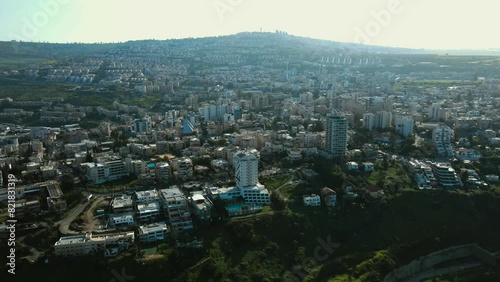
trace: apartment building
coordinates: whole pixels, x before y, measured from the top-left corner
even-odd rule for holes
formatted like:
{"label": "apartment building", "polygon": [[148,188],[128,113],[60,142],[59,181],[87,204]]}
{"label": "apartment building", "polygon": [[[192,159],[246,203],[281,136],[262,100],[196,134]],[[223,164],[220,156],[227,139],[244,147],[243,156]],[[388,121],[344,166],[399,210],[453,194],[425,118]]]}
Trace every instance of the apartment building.
{"label": "apartment building", "polygon": [[179,188],[174,186],[170,188],[161,190],[161,199],[165,215],[168,219],[172,230],[179,232],[182,231],[191,229],[194,227],[191,219],[191,215],[186,197],[184,195]]}
{"label": "apartment building", "polygon": [[303,196],[303,200],[304,206],[320,206],[321,204],[321,200],[320,196],[315,194],[310,194],[312,195],[305,195]]}
{"label": "apartment building", "polygon": [[433,173],[438,181],[440,186],[444,188],[458,188],[462,186],[463,185],[456,172],[451,166],[449,163],[435,163],[432,167]]}
{"label": "apartment building", "polygon": [[171,231],[165,222],[157,222],[151,224],[140,226],[138,231],[139,241],[142,243],[148,243],[160,241],[163,241],[167,239],[167,234]]}
{"label": "apartment building", "polygon": [[101,158],[95,163],[86,163],[82,164],[85,171],[87,180],[94,184],[101,184],[110,181],[117,180],[123,177],[128,176],[124,163],[119,157],[115,156]]}
{"label": "apartment building", "polygon": [[88,233],[81,235],[62,237],[54,244],[55,255],[60,256],[86,256],[92,254],[103,254],[106,256],[112,256],[117,254],[117,253],[126,249],[134,243],[134,232],[127,232],[125,233],[99,234]]}
{"label": "apartment building", "polygon": [[240,194],[244,199],[246,203],[266,205],[270,204],[270,195],[266,187],[258,182],[258,159],[256,155],[249,150],[234,152],[233,158],[235,173],[236,187],[240,190]]}
{"label": "apartment building", "polygon": [[406,137],[413,135],[414,127],[414,122],[413,118],[407,116],[403,116],[397,115],[395,118],[395,132],[400,135]]}
{"label": "apartment building", "polygon": [[139,204],[137,206],[137,210],[136,214],[138,221],[143,222],[148,222],[153,221],[160,217],[160,206],[158,202],[149,202],[151,203]]}
{"label": "apartment building", "polygon": [[338,113],[328,115],[326,125],[326,139],[325,150],[330,154],[334,156],[343,156],[347,153],[348,128],[348,124],[345,115]]}
{"label": "apartment building", "polygon": [[451,143],[453,132],[453,131],[450,127],[444,126],[439,126],[435,128],[434,128],[432,136],[433,141],[439,155],[441,155],[454,156],[453,151]]}
{"label": "apartment building", "polygon": [[190,197],[190,201],[192,209],[194,214],[199,220],[204,221],[210,221],[211,217],[211,211],[213,207],[213,205],[212,201],[200,193],[195,193]]}
{"label": "apartment building", "polygon": [[159,162],[161,163],[156,163],[155,170],[155,175],[157,179],[157,180],[161,181],[166,182],[170,179],[171,175],[171,168],[169,164],[165,162]]}
{"label": "apartment building", "polygon": [[134,209],[132,197],[127,195],[122,195],[116,197],[112,199],[110,206],[111,206],[111,213],[117,214],[132,213]]}
{"label": "apartment building", "polygon": [[157,191],[155,190],[148,190],[146,191],[136,191],[135,194],[136,204],[145,204],[159,201],[159,196]]}
{"label": "apartment building", "polygon": [[189,158],[181,158],[175,160],[177,169],[177,177],[182,180],[188,180],[192,179],[193,175],[193,164],[191,159]]}

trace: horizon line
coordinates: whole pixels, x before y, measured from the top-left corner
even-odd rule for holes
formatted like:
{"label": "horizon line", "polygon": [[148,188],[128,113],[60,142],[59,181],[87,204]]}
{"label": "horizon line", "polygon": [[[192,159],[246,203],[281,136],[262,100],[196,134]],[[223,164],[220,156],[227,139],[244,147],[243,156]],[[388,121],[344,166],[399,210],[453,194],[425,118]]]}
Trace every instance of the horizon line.
{"label": "horizon line", "polygon": [[23,43],[46,44],[71,44],[94,45],[117,44],[122,44],[130,42],[151,41],[162,41],[194,39],[203,39],[234,36],[245,33],[262,34],[275,34],[321,41],[326,41],[332,43],[337,43],[349,45],[361,46],[379,48],[383,48],[404,49],[416,51],[489,51],[500,51],[500,47],[496,48],[463,48],[459,49],[447,48],[434,48],[412,47],[391,46],[385,45],[374,45],[354,42],[338,41],[330,39],[317,38],[301,35],[297,35],[291,34],[285,31],[278,30],[274,31],[242,31],[235,33],[219,35],[212,35],[193,37],[193,36],[174,38],[157,39],[156,38],[131,39],[124,41],[107,41],[109,42],[102,41],[86,42],[78,41],[68,42],[46,41],[25,41],[13,39],[7,40],[0,40],[0,42],[7,43]]}

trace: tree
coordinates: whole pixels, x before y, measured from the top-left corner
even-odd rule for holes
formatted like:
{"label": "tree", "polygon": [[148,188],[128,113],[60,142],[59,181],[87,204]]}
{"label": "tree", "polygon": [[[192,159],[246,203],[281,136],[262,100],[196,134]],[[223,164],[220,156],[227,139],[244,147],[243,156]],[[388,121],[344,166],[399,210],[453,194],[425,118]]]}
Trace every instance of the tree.
{"label": "tree", "polygon": [[271,204],[271,208],[276,211],[282,211],[286,209],[287,205],[287,204],[283,197],[277,192],[272,192],[270,196]]}
{"label": "tree", "polygon": [[73,190],[74,188],[74,181],[72,176],[70,175],[63,175],[61,178],[60,189],[65,193]]}
{"label": "tree", "polygon": [[324,126],[323,122],[318,120],[318,121],[315,122],[312,130],[314,131],[312,132],[321,132],[325,130],[324,127]]}

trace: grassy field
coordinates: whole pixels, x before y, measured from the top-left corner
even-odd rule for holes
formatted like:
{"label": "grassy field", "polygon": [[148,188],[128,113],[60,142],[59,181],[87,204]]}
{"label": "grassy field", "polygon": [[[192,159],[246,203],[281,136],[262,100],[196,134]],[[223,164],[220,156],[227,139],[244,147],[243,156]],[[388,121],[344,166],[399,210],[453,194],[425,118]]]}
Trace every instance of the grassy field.
{"label": "grassy field", "polygon": [[267,177],[260,179],[261,183],[265,185],[267,189],[272,190],[273,190],[281,186],[286,183],[292,179],[293,179],[293,175],[291,174],[283,174],[274,176],[271,177]]}
{"label": "grassy field", "polygon": [[414,185],[412,180],[409,177],[407,173],[403,168],[401,164],[396,164],[396,165],[388,167],[387,171],[373,171],[368,178],[367,183],[371,185],[378,185],[381,183],[385,183],[386,185],[392,183],[396,185],[402,189],[409,189]]}
{"label": "grassy field", "polygon": [[158,103],[161,99],[160,95],[153,94],[137,95],[131,95],[130,93],[122,91],[107,92],[87,91],[71,91],[76,85],[54,84],[36,83],[20,81],[16,80],[0,79],[0,99],[9,97],[17,101],[39,101],[48,98],[62,98],[67,103],[77,106],[102,106],[109,107],[114,101],[118,101],[122,103],[148,108]]}

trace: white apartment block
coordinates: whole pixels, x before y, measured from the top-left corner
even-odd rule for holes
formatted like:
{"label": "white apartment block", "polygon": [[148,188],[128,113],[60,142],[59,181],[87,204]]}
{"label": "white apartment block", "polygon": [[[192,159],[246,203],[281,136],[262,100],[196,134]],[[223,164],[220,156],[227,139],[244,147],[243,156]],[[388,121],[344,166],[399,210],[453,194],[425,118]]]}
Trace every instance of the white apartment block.
{"label": "white apartment block", "polygon": [[128,175],[125,169],[124,162],[120,159],[116,157],[113,157],[106,160],[100,161],[96,163],[86,163],[82,164],[86,172],[86,176],[87,180],[94,184],[100,184],[109,181],[117,180]]}
{"label": "white apartment block", "polygon": [[481,157],[481,155],[479,152],[479,151],[472,149],[460,148],[456,153],[456,157],[461,160],[464,161],[464,160],[475,161],[479,161]]}
{"label": "white apartment block", "polygon": [[305,195],[303,196],[303,200],[304,206],[320,206],[321,204],[321,200],[320,196],[315,194],[310,194],[312,195]]}
{"label": "white apartment block", "polygon": [[269,205],[270,203],[270,196],[269,192],[265,187],[263,184],[257,183],[256,185],[250,186],[240,187],[240,195],[244,198],[246,203],[262,205]]}
{"label": "white apartment block", "polygon": [[145,161],[139,160],[135,160],[127,159],[126,162],[126,171],[131,174],[133,174],[137,176],[145,173],[147,164]]}
{"label": "white apartment block", "polygon": [[108,224],[115,227],[118,226],[124,226],[133,225],[134,223],[134,219],[133,214],[117,214],[115,215],[110,215],[108,219]]}
{"label": "white apartment block", "polygon": [[157,222],[148,225],[140,226],[139,229],[138,236],[139,234],[139,239],[141,243],[146,243],[159,241],[163,241],[167,239],[167,236],[170,230],[169,229],[165,222]]}
{"label": "white apartment block", "polygon": [[111,205],[112,213],[129,213],[133,212],[133,201],[131,196],[125,195],[114,197],[110,205]]}
{"label": "white apartment block", "polygon": [[103,234],[95,235],[91,233],[87,233],[83,235],[79,235],[62,237],[54,244],[55,255],[60,256],[86,256],[90,254],[97,254],[104,253],[105,256],[111,256],[116,254],[120,251],[126,249],[134,243],[134,232],[123,233]]}
{"label": "white apartment block", "polygon": [[194,227],[191,219],[191,215],[186,197],[183,194],[178,187],[171,187],[173,188],[164,189],[160,190],[161,194],[162,204],[167,217],[168,217],[170,225],[172,229],[178,232],[191,229]]}
{"label": "white apartment block", "polygon": [[377,112],[375,116],[375,128],[382,128],[380,129],[390,128],[392,125],[392,114],[391,112],[381,111],[379,112]]}
{"label": "white apartment block", "polygon": [[84,140],[79,143],[73,143],[65,144],[64,147],[65,154],[68,156],[72,156],[76,153],[84,151],[84,152],[88,149],[92,148],[97,147],[97,141]]}
{"label": "white apartment block", "polygon": [[270,195],[265,186],[259,183],[258,176],[258,157],[250,150],[236,152],[233,156],[235,172],[236,186],[240,191],[240,195],[244,198],[246,203],[263,204],[270,204]]}
{"label": "white apartment block", "polygon": [[248,151],[238,151],[233,156],[233,160],[235,169],[236,185],[238,187],[253,186],[258,183],[258,160],[256,156]]}
{"label": "white apartment block", "polygon": [[148,203],[157,202],[159,201],[159,197],[157,191],[155,190],[148,190],[146,191],[137,191],[135,192],[136,204],[144,204]]}
{"label": "white apartment block", "polygon": [[364,128],[371,131],[371,130],[375,129],[375,114],[371,113],[366,113],[364,114],[363,115],[363,128]]}
{"label": "white apartment block", "polygon": [[401,116],[399,115],[395,117],[395,132],[402,136],[407,137],[412,135],[414,130],[414,122],[413,118],[406,116]]}
{"label": "white apartment block", "polygon": [[144,222],[150,221],[154,220],[160,216],[160,206],[158,202],[150,202],[152,203],[142,204],[138,204],[137,207],[137,217],[139,221]]}
{"label": "white apartment block", "polygon": [[432,167],[433,173],[437,179],[442,188],[458,188],[462,186],[461,180],[459,178],[456,172],[451,166],[449,163],[435,163]]}
{"label": "white apartment block", "polygon": [[434,129],[432,135],[433,141],[435,145],[439,155],[442,155],[453,156],[453,150],[451,144],[452,137],[453,133],[452,129],[446,126],[439,126]]}

